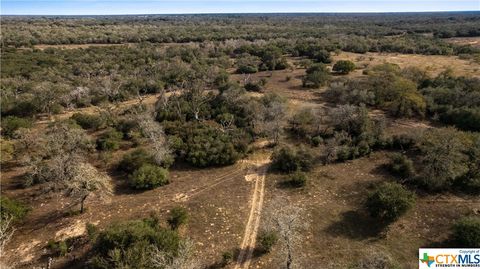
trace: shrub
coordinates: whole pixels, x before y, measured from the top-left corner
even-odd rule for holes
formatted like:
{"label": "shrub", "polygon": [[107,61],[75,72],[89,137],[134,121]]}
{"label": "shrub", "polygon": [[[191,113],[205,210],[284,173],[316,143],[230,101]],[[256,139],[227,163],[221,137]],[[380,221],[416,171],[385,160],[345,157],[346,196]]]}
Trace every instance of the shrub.
{"label": "shrub", "polygon": [[415,199],[415,194],[406,189],[401,185],[397,183],[390,183],[386,182],[386,183],[381,184],[368,196],[366,204],[368,210],[371,216],[378,218],[385,221],[394,221],[404,214],[414,205]]}
{"label": "shrub", "polygon": [[10,140],[4,139],[0,137],[0,163],[3,163],[9,161],[13,159],[15,153],[15,149],[13,140]]}
{"label": "shrub", "polygon": [[89,264],[91,268],[97,269],[118,268],[150,268],[152,255],[157,249],[169,255],[175,255],[179,249],[182,241],[176,232],[166,229],[160,227],[157,220],[150,218],[143,220],[136,220],[118,223],[111,226],[104,231],[100,232],[95,240],[92,252],[95,254],[90,260]]}
{"label": "shrub", "polygon": [[355,65],[352,61],[344,60],[340,60],[335,63],[332,70],[340,74],[347,74],[354,70],[355,70]]}
{"label": "shrub", "polygon": [[314,129],[316,118],[311,109],[303,109],[293,115],[291,119],[289,119],[290,131],[298,137],[301,138],[305,138],[313,133],[315,129]]}
{"label": "shrub", "polygon": [[320,50],[313,53],[313,59],[318,62],[322,63],[326,63],[327,64],[332,62],[332,60],[331,56],[329,52],[325,50]]}
{"label": "shrub", "polygon": [[226,266],[232,262],[234,257],[233,253],[231,251],[227,251],[222,254],[222,260],[221,264],[222,266]]}
{"label": "shrub", "polygon": [[414,135],[406,134],[402,134],[400,135],[394,135],[392,138],[392,148],[396,149],[405,150],[409,149],[415,145],[418,138]]}
{"label": "shrub", "polygon": [[399,176],[403,178],[408,178],[413,177],[415,173],[413,163],[408,157],[402,154],[394,154],[390,156],[390,162],[388,166],[389,171],[395,175]]}
{"label": "shrub", "polygon": [[98,138],[96,143],[97,145],[97,149],[102,151],[109,150],[117,150],[120,146],[120,142],[123,136],[123,134],[113,129],[110,129],[104,133]]}
{"label": "shrub", "polygon": [[454,224],[453,231],[453,237],[458,245],[457,247],[477,248],[480,247],[480,217],[464,217]]}
{"label": "shrub", "polygon": [[311,138],[311,142],[313,146],[317,147],[321,144],[323,143],[323,138],[320,136],[315,136]]}
{"label": "shrub", "polygon": [[318,88],[325,85],[328,81],[330,78],[330,74],[327,68],[324,64],[315,64],[310,67],[306,70],[306,74],[304,78],[303,79],[303,87],[309,87]]}
{"label": "shrub", "polygon": [[13,221],[19,221],[23,219],[31,209],[22,203],[9,198],[3,195],[0,198],[0,220],[3,220],[7,218],[12,218]]}
{"label": "shrub", "polygon": [[242,74],[249,74],[258,72],[258,68],[257,66],[247,65],[242,65],[237,68],[237,73]]}
{"label": "shrub", "polygon": [[264,231],[258,235],[257,240],[258,244],[257,249],[263,253],[269,253],[278,240],[278,236],[276,232],[272,231]]}
{"label": "shrub", "polygon": [[425,113],[426,109],[426,102],[424,97],[420,93],[416,91],[406,92],[401,94],[394,100],[389,104],[388,108],[391,114],[398,117],[408,117],[419,116],[423,117]]}
{"label": "shrub", "polygon": [[154,160],[153,156],[152,156],[143,149],[136,149],[136,150],[123,156],[123,158],[118,167],[118,169],[127,173],[132,173],[143,165],[146,164],[155,164]]}
{"label": "shrub", "polygon": [[418,146],[421,152],[420,159],[421,168],[420,175],[418,179],[418,183],[429,190],[434,191],[443,191],[450,190],[455,181],[460,178],[468,172],[468,157],[465,153],[465,149],[469,147],[469,140],[466,134],[458,131],[452,128],[438,128],[426,130],[419,142]]}
{"label": "shrub", "polygon": [[29,128],[32,126],[32,122],[30,119],[15,117],[17,116],[8,116],[1,119],[1,134],[6,137],[11,138],[13,138],[16,131],[21,128]]}
{"label": "shrub", "polygon": [[88,237],[90,241],[95,241],[96,238],[99,233],[98,227],[91,223],[87,223],[86,225],[86,229]]}
{"label": "shrub", "polygon": [[296,172],[290,175],[287,182],[291,187],[296,188],[304,187],[307,183],[307,177],[305,173],[298,171],[296,171]]}
{"label": "shrub", "polygon": [[283,147],[274,151],[271,158],[272,160],[272,166],[271,164],[272,169],[283,172],[291,172],[299,170],[308,171],[312,168],[313,164],[313,156],[305,150],[301,150],[295,151],[288,147]]}
{"label": "shrub", "polygon": [[476,194],[480,194],[480,174],[476,174],[468,173],[467,174],[458,179],[455,183],[458,188],[465,193]]}
{"label": "shrub", "polygon": [[182,207],[175,207],[170,211],[170,215],[168,219],[168,223],[172,230],[177,230],[180,226],[185,224],[188,220],[188,213],[186,209]]}
{"label": "shrub", "polygon": [[368,254],[351,267],[348,268],[350,269],[398,269],[400,268],[393,260],[390,256],[380,251],[375,251],[372,253]]}
{"label": "shrub", "polygon": [[259,80],[261,81],[255,82],[250,81],[245,84],[245,86],[244,86],[247,91],[258,92],[262,92],[263,90],[263,88],[266,83],[264,80]]}
{"label": "shrub", "polygon": [[202,123],[192,123],[187,130],[179,130],[182,137],[182,149],[175,149],[180,152],[184,152],[183,159],[192,165],[199,167],[204,167],[218,165],[226,165],[235,163],[242,155],[246,151],[247,137],[241,130],[237,129],[230,130],[229,132],[222,132],[220,129],[213,126]]}
{"label": "shrub", "polygon": [[127,120],[123,119],[125,120],[120,120],[117,124],[115,128],[120,132],[123,133],[123,138],[126,139],[130,139],[134,138],[135,134],[138,133],[138,122],[137,122],[133,120]]}
{"label": "shrub", "polygon": [[104,123],[105,123],[101,116],[90,114],[78,113],[76,113],[72,115],[71,119],[72,119],[80,126],[84,129],[97,130],[103,127]]}
{"label": "shrub", "polygon": [[49,241],[47,245],[47,248],[51,251],[53,255],[58,256],[65,256],[70,250],[71,246],[73,243],[72,239],[69,239],[60,241],[49,240]]}
{"label": "shrub", "polygon": [[153,189],[157,187],[165,185],[169,183],[168,177],[168,173],[166,169],[150,164],[143,164],[140,168],[136,170],[129,176],[130,186],[136,189]]}

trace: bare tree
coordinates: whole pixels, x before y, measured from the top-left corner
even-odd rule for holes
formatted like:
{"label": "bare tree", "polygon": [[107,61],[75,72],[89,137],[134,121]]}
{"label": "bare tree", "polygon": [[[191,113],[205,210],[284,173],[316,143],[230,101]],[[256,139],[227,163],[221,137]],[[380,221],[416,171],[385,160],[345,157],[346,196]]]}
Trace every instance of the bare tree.
{"label": "bare tree", "polygon": [[201,108],[210,100],[207,98],[206,89],[206,83],[201,80],[192,80],[186,87],[187,100],[190,108],[190,109],[194,115],[195,120],[200,120],[200,115]]}
{"label": "bare tree", "polygon": [[267,106],[264,112],[265,114],[265,125],[268,136],[272,139],[274,144],[276,144],[279,142],[280,136],[283,130],[283,125],[286,114],[286,109],[284,104],[276,101]]}
{"label": "bare tree", "polygon": [[90,88],[81,86],[77,87],[76,87],[72,90],[66,95],[65,96],[63,101],[67,104],[67,107],[72,108],[74,104],[76,104],[80,103],[85,100],[91,101],[90,100],[90,92],[91,94]]}
{"label": "bare tree", "polygon": [[169,162],[172,157],[171,153],[166,136],[161,125],[154,120],[152,116],[148,114],[142,114],[137,116],[139,127],[144,136],[148,139],[152,147],[150,148],[153,154],[155,160],[158,165],[163,165]]}
{"label": "bare tree", "polygon": [[94,167],[87,163],[79,163],[73,170],[73,174],[72,178],[64,182],[67,195],[71,196],[78,200],[80,205],[80,213],[84,213],[85,202],[89,195],[93,193],[101,198],[105,198],[111,195],[112,191],[112,186],[110,180],[108,176],[100,172]]}
{"label": "bare tree", "polygon": [[255,129],[257,133],[265,135],[272,140],[274,144],[277,144],[279,140],[283,130],[284,125],[284,121],[286,114],[286,108],[283,102],[277,101],[273,101],[265,104],[260,108],[261,112],[256,114],[255,125]]}
{"label": "bare tree", "polygon": [[178,251],[177,255],[173,255],[164,251],[160,250],[156,248],[152,251],[151,258],[151,262],[154,268],[171,269],[190,269],[201,268],[197,261],[193,257],[194,247],[193,242],[187,239],[181,242]]}
{"label": "bare tree", "polygon": [[6,245],[10,240],[13,235],[15,230],[12,226],[13,218],[10,216],[5,216],[7,217],[3,217],[0,221],[0,253],[3,253],[4,248]]}
{"label": "bare tree", "polygon": [[279,234],[281,246],[281,251],[280,256],[286,258],[285,263],[287,269],[300,268],[301,254],[299,252],[299,248],[303,240],[301,232],[308,228],[308,222],[304,218],[304,211],[301,207],[297,206],[286,199],[277,198],[270,202],[271,206],[266,209],[266,215],[265,226],[270,227],[271,230],[275,230]]}
{"label": "bare tree", "polygon": [[109,74],[109,75],[99,78],[98,85],[99,85],[98,89],[102,95],[106,97],[110,102],[117,102],[117,98],[120,92],[120,84],[117,80],[117,78],[116,74]]}

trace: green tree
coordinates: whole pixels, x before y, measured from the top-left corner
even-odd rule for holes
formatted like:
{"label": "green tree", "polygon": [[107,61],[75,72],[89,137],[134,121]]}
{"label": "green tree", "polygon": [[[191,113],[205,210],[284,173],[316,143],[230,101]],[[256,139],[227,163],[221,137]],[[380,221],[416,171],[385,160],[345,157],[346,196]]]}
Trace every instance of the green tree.
{"label": "green tree", "polygon": [[371,216],[387,221],[394,221],[407,212],[415,204],[415,194],[408,190],[398,183],[391,183],[385,182],[376,187],[374,191],[369,194],[366,204],[368,210]]}
{"label": "green tree", "polygon": [[421,167],[420,172],[419,183],[423,186],[430,190],[436,191],[447,190],[451,188],[454,182],[468,171],[468,158],[464,151],[465,148],[468,148],[469,138],[463,133],[458,131],[453,128],[433,128],[426,131],[421,138],[418,146],[421,152],[420,161]]}
{"label": "green tree", "polygon": [[347,74],[354,70],[356,66],[355,65],[352,61],[346,60],[338,60],[334,65],[332,70],[340,74]]}

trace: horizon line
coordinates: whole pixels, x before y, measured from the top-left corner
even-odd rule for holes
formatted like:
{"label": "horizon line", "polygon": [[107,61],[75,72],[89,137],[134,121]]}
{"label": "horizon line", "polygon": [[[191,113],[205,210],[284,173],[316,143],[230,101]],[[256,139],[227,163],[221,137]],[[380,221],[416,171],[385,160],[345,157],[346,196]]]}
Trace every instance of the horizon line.
{"label": "horizon line", "polygon": [[248,14],[389,14],[424,13],[454,13],[471,12],[480,13],[480,10],[426,10],[422,11],[357,11],[343,11],[319,12],[305,11],[283,12],[218,12],[205,12],[169,13],[129,13],[107,14],[0,14],[0,18],[2,16],[143,16],[166,15],[211,15]]}

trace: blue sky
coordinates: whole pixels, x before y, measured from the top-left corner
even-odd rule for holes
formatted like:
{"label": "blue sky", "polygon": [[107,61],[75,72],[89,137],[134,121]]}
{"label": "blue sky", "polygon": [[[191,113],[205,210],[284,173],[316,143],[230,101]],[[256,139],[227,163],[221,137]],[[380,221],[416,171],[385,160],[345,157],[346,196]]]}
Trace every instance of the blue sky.
{"label": "blue sky", "polygon": [[250,0],[210,0],[206,1],[196,0],[186,0],[168,1],[158,0],[146,1],[106,0],[1,0],[1,14],[44,15],[94,15],[117,14],[152,14],[199,13],[237,13],[302,12],[407,12],[430,11],[453,11],[480,10],[480,0],[358,0],[264,0],[260,1]]}

